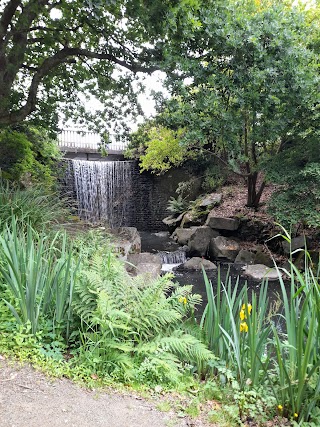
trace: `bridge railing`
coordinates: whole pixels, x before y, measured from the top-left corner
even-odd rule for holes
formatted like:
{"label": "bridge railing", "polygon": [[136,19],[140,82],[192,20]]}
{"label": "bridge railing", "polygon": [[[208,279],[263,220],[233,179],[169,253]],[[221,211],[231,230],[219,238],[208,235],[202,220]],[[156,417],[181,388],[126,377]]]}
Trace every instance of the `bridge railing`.
{"label": "bridge railing", "polygon": [[[71,130],[63,130],[58,136],[58,144],[61,150],[68,151],[83,151],[87,150],[94,151],[98,151],[100,146],[103,141],[100,135],[96,133],[88,131],[75,130]],[[115,141],[112,135],[109,135],[111,142],[106,145],[107,151],[122,152],[126,150],[127,146],[127,142]]]}

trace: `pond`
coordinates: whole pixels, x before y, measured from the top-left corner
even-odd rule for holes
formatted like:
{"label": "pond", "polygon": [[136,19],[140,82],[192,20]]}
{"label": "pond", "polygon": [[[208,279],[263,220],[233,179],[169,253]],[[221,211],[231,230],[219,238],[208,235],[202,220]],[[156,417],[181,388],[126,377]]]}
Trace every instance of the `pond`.
{"label": "pond", "polygon": [[[171,238],[169,232],[160,232],[156,233],[144,232],[140,232],[142,249],[141,247],[142,252],[159,253],[164,258],[176,260],[179,256],[182,264],[184,262],[182,257],[185,257],[185,248],[179,248],[179,245]],[[163,271],[171,271],[173,267],[176,280],[182,285],[190,284],[193,285],[193,292],[201,295],[203,302],[202,307],[199,308],[200,315],[203,311],[207,301],[206,291],[203,276],[201,271],[195,271],[175,269],[179,263],[166,264],[166,262],[163,266]],[[231,263],[215,262],[219,267],[222,281],[224,281],[228,273],[231,278],[231,282],[235,284],[239,276],[239,291],[246,283],[248,288],[257,294],[259,294],[261,283],[257,281],[251,280],[244,276],[242,269],[244,265]],[[268,284],[268,295],[270,304],[278,305],[282,293],[279,281],[270,281]],[[218,274],[217,270],[207,271],[207,275],[215,289],[217,282],[217,278]]]}

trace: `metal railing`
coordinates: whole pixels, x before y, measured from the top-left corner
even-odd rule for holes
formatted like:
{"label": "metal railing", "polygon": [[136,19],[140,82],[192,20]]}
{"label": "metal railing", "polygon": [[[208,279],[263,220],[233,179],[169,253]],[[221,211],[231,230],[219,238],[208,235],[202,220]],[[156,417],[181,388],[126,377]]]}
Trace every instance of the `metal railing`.
{"label": "metal railing", "polygon": [[[97,152],[103,142],[101,136],[98,134],[93,132],[80,130],[66,129],[61,132],[58,136],[58,144],[61,150],[66,151],[83,151],[88,150]],[[111,142],[105,145],[108,152],[122,152],[126,150],[128,144],[125,142],[114,141],[113,135],[109,135]]]}

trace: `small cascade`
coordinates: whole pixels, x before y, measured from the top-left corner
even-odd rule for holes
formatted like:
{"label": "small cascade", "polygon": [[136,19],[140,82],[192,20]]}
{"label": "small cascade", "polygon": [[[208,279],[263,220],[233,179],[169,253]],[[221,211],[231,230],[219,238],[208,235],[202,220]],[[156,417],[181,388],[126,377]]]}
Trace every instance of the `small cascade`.
{"label": "small cascade", "polygon": [[161,251],[158,253],[161,259],[163,265],[164,264],[173,264],[178,265],[183,263],[187,260],[186,256],[186,252],[183,250],[178,250],[170,252],[166,251]]}
{"label": "small cascade", "polygon": [[91,222],[106,221],[110,227],[117,227],[129,224],[134,201],[132,196],[133,178],[132,180],[134,162],[130,161],[96,161],[72,160],[69,164],[69,169],[66,175],[69,176],[73,175],[75,191],[78,203],[78,211],[80,217]]}

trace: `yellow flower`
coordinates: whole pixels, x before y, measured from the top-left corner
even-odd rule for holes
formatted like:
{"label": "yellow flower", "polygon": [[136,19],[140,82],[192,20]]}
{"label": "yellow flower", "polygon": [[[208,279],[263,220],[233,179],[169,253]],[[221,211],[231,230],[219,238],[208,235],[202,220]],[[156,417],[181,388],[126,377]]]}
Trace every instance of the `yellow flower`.
{"label": "yellow flower", "polygon": [[242,322],[241,324],[240,322],[240,332],[248,332],[248,326],[246,322]]}
{"label": "yellow flower", "polygon": [[280,403],[278,406],[278,410],[282,411],[283,409],[283,407]]}
{"label": "yellow flower", "polygon": [[185,306],[187,303],[187,298],[185,297],[180,297],[178,301],[181,303],[183,303]]}
{"label": "yellow flower", "polygon": [[298,418],[298,413],[294,413],[294,418]]}
{"label": "yellow flower", "polygon": [[251,314],[252,308],[252,306],[249,302],[249,305],[248,303],[246,307],[246,304],[243,304],[241,308],[241,310],[245,311],[247,307],[248,314]]}
{"label": "yellow flower", "polygon": [[250,315],[252,310],[252,306],[251,304],[247,304],[247,307],[246,304],[243,304],[241,308],[241,310],[239,314],[240,318],[241,321],[245,320],[247,318],[246,313],[246,312]]}

